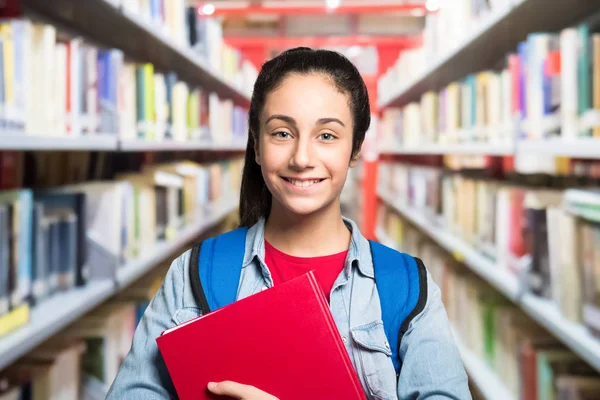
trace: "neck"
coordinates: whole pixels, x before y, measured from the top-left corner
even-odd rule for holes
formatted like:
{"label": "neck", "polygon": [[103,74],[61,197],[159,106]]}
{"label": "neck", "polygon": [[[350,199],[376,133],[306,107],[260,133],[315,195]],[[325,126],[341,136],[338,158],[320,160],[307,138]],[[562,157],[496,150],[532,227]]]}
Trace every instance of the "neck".
{"label": "neck", "polygon": [[265,239],[277,249],[287,254],[300,257],[316,257],[339,253],[348,249],[351,235],[342,218],[339,200],[324,209],[309,215],[299,215],[290,212],[282,206],[274,202],[265,225]]}

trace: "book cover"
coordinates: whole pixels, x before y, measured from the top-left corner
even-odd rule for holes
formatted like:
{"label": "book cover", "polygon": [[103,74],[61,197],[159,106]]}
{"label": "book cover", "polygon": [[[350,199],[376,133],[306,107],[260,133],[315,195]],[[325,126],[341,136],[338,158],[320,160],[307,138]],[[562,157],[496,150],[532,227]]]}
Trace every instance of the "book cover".
{"label": "book cover", "polygon": [[145,70],[143,65],[138,65],[136,68],[136,109],[137,131],[137,137],[142,139],[146,138],[147,134],[146,113],[146,97],[145,90],[146,92],[145,77]]}
{"label": "book cover", "polygon": [[[593,108],[598,111],[600,111],[600,34],[597,33],[592,35],[593,57],[592,80],[593,78]],[[593,130],[593,137],[600,137],[600,126],[596,126]]]}
{"label": "book cover", "polygon": [[[590,30],[588,24],[580,24],[577,29],[577,45],[576,49],[577,53],[577,89],[578,93],[577,104],[578,115],[581,117],[587,110],[591,108],[592,94],[591,95],[592,86],[590,69],[592,56],[591,55]],[[584,129],[579,131],[579,136],[587,137],[592,135],[592,131],[589,129]]]}
{"label": "book cover", "polygon": [[26,79],[29,69],[30,56],[29,51],[29,35],[30,23],[24,20],[16,19],[11,21],[13,35],[15,64],[14,75],[14,112],[13,129],[18,132],[25,134],[27,84]]}
{"label": "book cover", "polygon": [[32,276],[32,303],[37,304],[48,296],[49,262],[47,256],[50,243],[50,228],[48,220],[45,215],[44,207],[41,202],[35,202],[33,209],[32,234],[32,259],[33,263]]}
{"label": "book cover", "polygon": [[10,252],[9,245],[9,239],[12,227],[11,222],[11,212],[9,204],[0,204],[0,317],[9,311],[9,275],[10,261],[9,256]]}
{"label": "book cover", "polygon": [[[253,385],[280,398],[293,399],[314,398],[315,394],[322,398],[364,399],[365,395],[329,310],[326,300],[313,275],[310,273],[234,303],[217,311],[182,324],[165,332],[156,339],[178,394],[181,399],[193,398],[210,399],[205,387],[208,382],[229,379]],[[266,351],[250,344],[260,337],[270,337],[271,344]],[[355,330],[355,339],[360,342],[372,334],[382,326],[377,326],[370,331]],[[259,327],[242,334],[238,331],[229,329],[234,318],[236,325]],[[217,340],[229,345],[210,347],[219,351],[215,352],[199,344],[206,340],[213,342]],[[189,360],[201,356],[206,362],[189,368]],[[245,360],[253,360],[261,365],[256,368],[247,369]],[[290,357],[295,360],[291,370],[281,366],[288,365]],[[291,384],[299,379],[305,383],[301,387]],[[295,337],[311,337],[311,341],[295,340]],[[183,342],[187,350],[184,357],[180,350]],[[282,353],[281,348],[292,349],[293,355],[288,352]],[[263,374],[265,370],[273,371],[273,374]]]}
{"label": "book cover", "polygon": [[[52,255],[51,261],[60,266],[60,252],[57,254],[54,253],[56,249],[60,249],[61,244],[60,227],[60,221],[53,212],[58,209],[67,209],[72,211],[77,217],[77,225],[75,238],[77,238],[76,251],[74,256],[76,260],[75,285],[80,286],[84,285],[89,279],[91,271],[89,270],[88,261],[89,254],[87,249],[85,232],[87,232],[87,205],[86,196],[81,192],[67,188],[61,188],[48,191],[41,191],[36,193],[35,197],[35,201],[43,204],[47,218],[51,218],[50,225],[50,245],[48,250]],[[52,273],[57,274],[58,272],[53,265]]]}
{"label": "book cover", "polygon": [[10,204],[12,212],[12,227],[11,232],[12,240],[8,241],[11,248],[12,258],[11,262],[13,266],[12,271],[12,277],[13,281],[11,287],[10,302],[12,309],[21,305],[29,298],[31,291],[31,278],[32,274],[31,257],[31,233],[32,217],[33,199],[31,190],[14,190],[16,191],[0,192],[0,204]]}

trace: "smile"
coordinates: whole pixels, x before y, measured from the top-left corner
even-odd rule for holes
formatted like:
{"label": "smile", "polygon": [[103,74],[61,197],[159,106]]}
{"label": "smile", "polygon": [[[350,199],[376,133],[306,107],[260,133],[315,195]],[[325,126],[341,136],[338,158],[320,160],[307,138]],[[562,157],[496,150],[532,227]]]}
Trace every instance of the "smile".
{"label": "smile", "polygon": [[301,179],[287,178],[283,177],[284,180],[289,183],[297,187],[302,188],[306,188],[318,183],[322,182],[324,179]]}

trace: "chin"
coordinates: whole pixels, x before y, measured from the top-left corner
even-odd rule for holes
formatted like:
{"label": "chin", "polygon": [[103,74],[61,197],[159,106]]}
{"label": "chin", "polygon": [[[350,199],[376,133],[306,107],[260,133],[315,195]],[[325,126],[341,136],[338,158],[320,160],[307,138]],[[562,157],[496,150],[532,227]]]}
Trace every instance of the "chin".
{"label": "chin", "polygon": [[283,204],[285,208],[290,212],[296,215],[307,216],[316,213],[325,209],[329,207],[334,202],[330,201],[326,202],[320,201],[310,200],[306,199],[309,201],[296,201],[298,200],[287,202],[286,200]]}

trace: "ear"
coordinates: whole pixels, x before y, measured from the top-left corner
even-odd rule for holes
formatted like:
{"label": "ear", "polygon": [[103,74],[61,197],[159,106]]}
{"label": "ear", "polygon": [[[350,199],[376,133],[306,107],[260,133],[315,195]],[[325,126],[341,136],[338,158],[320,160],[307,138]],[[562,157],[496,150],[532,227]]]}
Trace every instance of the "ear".
{"label": "ear", "polygon": [[354,168],[358,163],[358,161],[360,157],[360,151],[358,151],[351,159],[349,164],[350,168]]}
{"label": "ear", "polygon": [[259,166],[260,164],[260,157],[259,148],[260,148],[259,144],[259,140],[255,134],[254,136],[254,140],[253,140],[255,156],[255,161]]}

